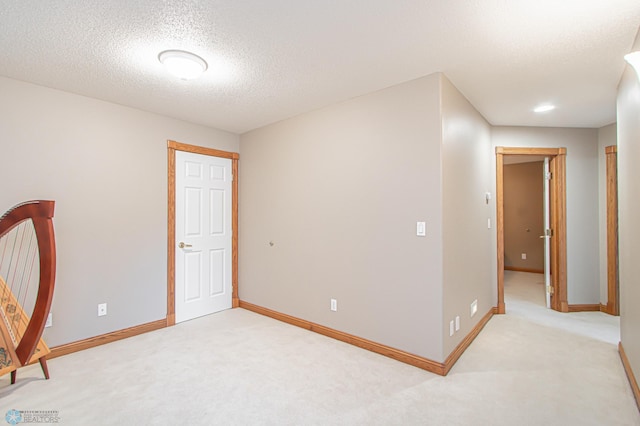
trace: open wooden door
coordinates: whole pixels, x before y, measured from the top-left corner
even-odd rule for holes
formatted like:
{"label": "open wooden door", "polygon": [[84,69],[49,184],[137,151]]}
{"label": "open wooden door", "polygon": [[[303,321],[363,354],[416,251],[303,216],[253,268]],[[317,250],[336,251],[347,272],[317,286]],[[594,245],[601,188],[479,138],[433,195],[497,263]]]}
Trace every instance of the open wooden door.
{"label": "open wooden door", "polygon": [[619,282],[618,259],[618,211],[617,156],[617,146],[609,146],[605,148],[606,156],[606,164],[607,230],[607,276],[608,298],[606,308],[606,313],[613,315],[619,315]]}

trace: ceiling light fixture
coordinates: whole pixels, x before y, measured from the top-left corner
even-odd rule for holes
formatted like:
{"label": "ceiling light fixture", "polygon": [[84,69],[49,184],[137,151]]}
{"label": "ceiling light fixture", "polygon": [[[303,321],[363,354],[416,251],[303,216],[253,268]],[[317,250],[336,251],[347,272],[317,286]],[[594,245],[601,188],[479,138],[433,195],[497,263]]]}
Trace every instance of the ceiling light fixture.
{"label": "ceiling light fixture", "polygon": [[547,104],[536,107],[533,111],[539,113],[547,112],[555,109],[556,108],[555,105],[554,105]]}
{"label": "ceiling light fixture", "polygon": [[179,50],[165,50],[158,55],[159,60],[171,74],[183,80],[190,80],[199,77],[208,67],[207,62],[199,56],[187,51]]}
{"label": "ceiling light fixture", "polygon": [[638,75],[639,79],[640,77],[640,51],[634,51],[624,56],[624,58],[635,70]]}

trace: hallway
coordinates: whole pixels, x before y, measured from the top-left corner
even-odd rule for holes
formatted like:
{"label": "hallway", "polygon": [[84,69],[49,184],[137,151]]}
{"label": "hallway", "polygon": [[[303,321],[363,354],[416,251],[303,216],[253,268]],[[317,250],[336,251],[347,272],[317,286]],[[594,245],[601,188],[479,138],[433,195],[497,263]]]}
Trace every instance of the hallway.
{"label": "hallway", "polygon": [[544,278],[543,274],[509,271],[505,271],[505,300],[507,312],[510,316],[525,318],[534,323],[555,328],[575,334],[600,340],[617,346],[620,340],[620,318],[600,312],[584,312],[562,313],[545,308]]}

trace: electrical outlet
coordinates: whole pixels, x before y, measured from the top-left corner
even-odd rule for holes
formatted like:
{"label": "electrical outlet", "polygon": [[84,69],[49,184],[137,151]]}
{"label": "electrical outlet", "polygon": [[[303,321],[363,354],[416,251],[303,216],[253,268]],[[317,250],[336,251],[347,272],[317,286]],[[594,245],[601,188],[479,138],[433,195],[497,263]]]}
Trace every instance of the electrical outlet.
{"label": "electrical outlet", "polygon": [[527,254],[526,253],[522,253],[521,255],[521,259],[524,260],[528,259],[527,258]]}
{"label": "electrical outlet", "polygon": [[457,316],[455,318],[455,331],[459,331],[460,329],[460,318],[461,317]]}
{"label": "electrical outlet", "polygon": [[473,317],[477,312],[477,299],[473,301],[470,306],[470,316]]}
{"label": "electrical outlet", "polygon": [[48,315],[45,325],[45,328],[51,327],[52,325],[52,314],[51,311]]}
{"label": "electrical outlet", "polygon": [[450,322],[450,327],[449,331],[451,337],[452,336],[454,335],[454,322],[452,319]]}
{"label": "electrical outlet", "polygon": [[330,303],[330,307],[331,311],[337,311],[337,299],[331,299]]}
{"label": "electrical outlet", "polygon": [[98,304],[98,316],[106,316],[107,314],[107,303],[100,303],[102,304]]}

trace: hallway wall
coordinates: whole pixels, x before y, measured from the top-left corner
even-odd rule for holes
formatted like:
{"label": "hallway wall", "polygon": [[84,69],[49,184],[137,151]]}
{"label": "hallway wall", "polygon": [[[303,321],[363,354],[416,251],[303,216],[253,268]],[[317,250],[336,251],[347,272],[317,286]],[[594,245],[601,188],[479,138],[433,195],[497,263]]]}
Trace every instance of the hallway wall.
{"label": "hallway wall", "polygon": [[[598,178],[598,129],[555,128],[513,127],[497,126],[492,128],[492,142],[494,149],[498,146],[513,147],[545,147],[552,148],[567,147],[566,169],[567,199],[567,287],[569,304],[594,304],[600,301],[599,235]],[[493,179],[495,192],[495,173]],[[495,153],[493,158],[495,170]]]}
{"label": "hallway wall", "polygon": [[[444,356],[448,356],[481,319],[495,304],[493,293],[495,285],[491,278],[495,268],[489,248],[495,231],[486,226],[496,208],[493,200],[486,201],[486,193],[490,191],[491,167],[491,140],[490,125],[457,88],[443,74],[441,99],[442,111],[442,162],[443,238],[443,317]],[[460,316],[460,329],[453,336],[449,336],[449,324],[456,316]],[[477,312],[471,317],[470,304],[477,299]]]}
{"label": "hallway wall", "polygon": [[[640,170],[638,163],[640,156],[640,77],[631,66],[627,66],[618,88],[617,107],[619,207],[619,260],[621,341],[637,380],[640,380],[640,310],[637,306],[640,302],[640,263],[637,256],[640,251],[640,225],[638,221],[640,214]],[[631,50],[640,50],[640,31]]]}

